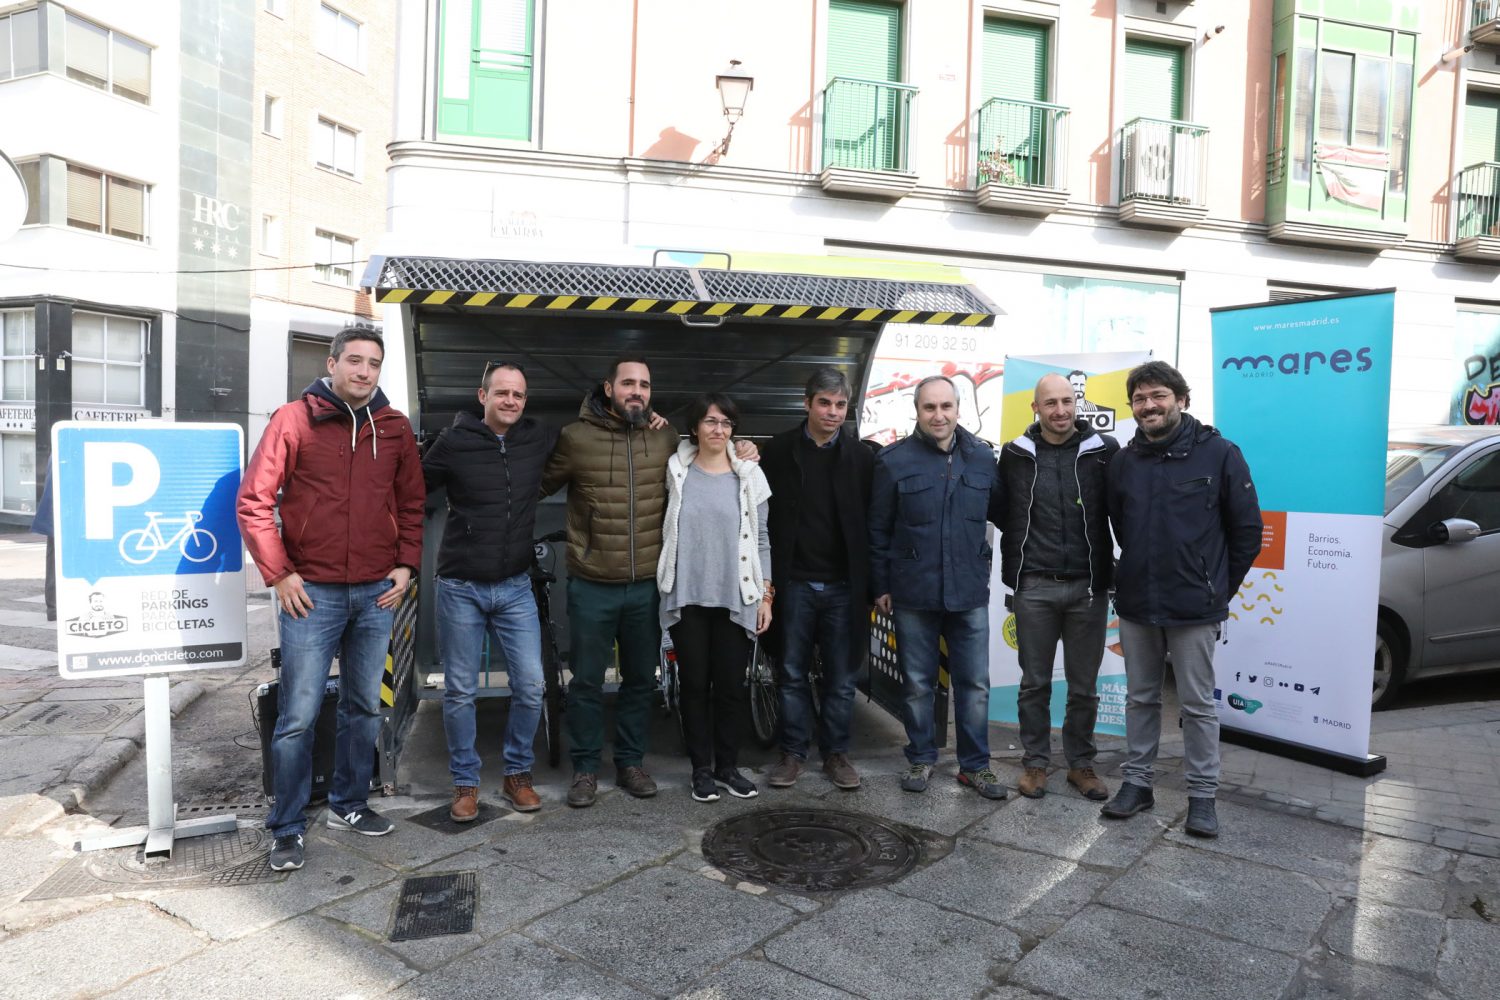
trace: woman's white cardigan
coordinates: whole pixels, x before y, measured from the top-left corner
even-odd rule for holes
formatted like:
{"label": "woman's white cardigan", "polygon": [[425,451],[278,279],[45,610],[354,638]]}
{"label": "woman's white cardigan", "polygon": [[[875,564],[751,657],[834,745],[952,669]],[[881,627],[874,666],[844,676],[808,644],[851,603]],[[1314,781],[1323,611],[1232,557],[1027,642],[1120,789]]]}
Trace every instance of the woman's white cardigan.
{"label": "woman's white cardigan", "polygon": [[[750,577],[740,579],[741,600],[748,605],[762,600],[766,588],[760,565],[760,527],[758,514],[759,506],[771,496],[769,484],[757,463],[741,461],[731,450],[729,456],[731,466],[739,482],[740,516],[743,529],[740,533],[739,552],[743,563],[751,566]],[[677,539],[683,483],[698,451],[698,446],[684,439],[674,455],[669,458],[667,476],[667,506],[664,520],[661,550],[656,574],[659,590],[666,594],[674,588],[677,562]]]}

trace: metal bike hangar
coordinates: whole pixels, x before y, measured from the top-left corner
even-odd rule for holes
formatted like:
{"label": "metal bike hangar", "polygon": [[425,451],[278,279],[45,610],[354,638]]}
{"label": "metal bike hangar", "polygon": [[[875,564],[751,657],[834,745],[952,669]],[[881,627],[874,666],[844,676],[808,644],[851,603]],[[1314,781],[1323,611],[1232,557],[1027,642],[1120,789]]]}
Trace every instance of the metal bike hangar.
{"label": "metal bike hangar", "polygon": [[[417,410],[410,415],[420,438],[437,435],[462,408],[479,414],[476,392],[484,366],[495,359],[518,363],[526,370],[529,416],[561,426],[576,419],[581,402],[620,354],[644,355],[651,363],[653,408],[679,426],[688,403],[702,391],[725,391],[741,409],[738,435],[761,438],[783,431],[803,417],[803,386],[813,370],[826,365],[842,369],[860,393],[885,323],[992,328],[997,308],[976,289],[960,279],[942,281],[734,269],[730,256],[724,267],[581,263],[404,256],[372,256],[364,281],[377,303],[401,305],[407,339],[407,364]],[[431,591],[443,518],[441,510],[427,522],[415,617],[393,639],[383,691],[385,721],[380,752],[380,782],[391,792],[404,738],[420,699],[441,697],[441,689],[428,677],[438,669]],[[538,513],[537,534],[562,525],[562,507],[545,503]],[[553,614],[560,644],[567,642],[563,615]],[[507,695],[506,688],[482,684],[481,695]],[[561,586],[551,596],[554,609],[566,605]],[[561,551],[556,558],[559,585],[566,574]]]}

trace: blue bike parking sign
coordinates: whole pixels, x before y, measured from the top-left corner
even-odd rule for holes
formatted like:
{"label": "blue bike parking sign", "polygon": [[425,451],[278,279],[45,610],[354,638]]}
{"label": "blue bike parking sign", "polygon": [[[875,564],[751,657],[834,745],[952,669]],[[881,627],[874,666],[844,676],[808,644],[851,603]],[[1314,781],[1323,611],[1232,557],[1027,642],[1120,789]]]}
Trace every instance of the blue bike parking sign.
{"label": "blue bike parking sign", "polygon": [[234,511],[243,468],[243,433],[236,424],[134,424],[125,426],[66,421],[55,426],[53,438],[53,483],[61,671],[64,676],[101,676],[237,665],[244,662],[245,604],[242,545]]}

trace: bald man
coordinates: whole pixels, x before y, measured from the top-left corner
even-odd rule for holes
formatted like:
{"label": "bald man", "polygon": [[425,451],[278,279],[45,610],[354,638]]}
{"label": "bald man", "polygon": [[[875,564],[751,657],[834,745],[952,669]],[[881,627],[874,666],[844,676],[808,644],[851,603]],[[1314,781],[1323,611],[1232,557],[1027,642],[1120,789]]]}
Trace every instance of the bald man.
{"label": "bald man", "polygon": [[1098,704],[1097,677],[1102,658],[1114,554],[1105,501],[1105,467],[1120,446],[1113,437],[1100,434],[1076,414],[1077,396],[1068,376],[1048,373],[1036,385],[1032,407],[1037,420],[1001,450],[1000,469],[1006,502],[1002,518],[1002,580],[1015,593],[1008,599],[1016,617],[1018,650],[1022,677],[1017,701],[1024,772],[1017,789],[1026,797],[1041,798],[1046,792],[1051,754],[1051,694],[1056,648],[1061,640],[1067,694],[1061,746],[1068,765],[1067,781],[1092,800],[1107,800],[1109,791],[1094,771],[1096,748],[1093,736]]}

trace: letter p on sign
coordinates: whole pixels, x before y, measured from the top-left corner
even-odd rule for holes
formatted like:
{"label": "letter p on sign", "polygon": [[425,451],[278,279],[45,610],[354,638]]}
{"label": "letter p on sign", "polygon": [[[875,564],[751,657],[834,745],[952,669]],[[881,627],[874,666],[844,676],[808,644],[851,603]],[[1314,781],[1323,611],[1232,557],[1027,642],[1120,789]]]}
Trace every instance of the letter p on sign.
{"label": "letter p on sign", "polygon": [[[161,471],[158,461],[149,449],[139,444],[126,442],[90,442],[83,443],[85,538],[96,540],[105,540],[114,538],[114,512],[116,508],[138,506],[154,495],[160,485]],[[116,483],[116,466],[125,466],[128,474],[123,483]]]}

